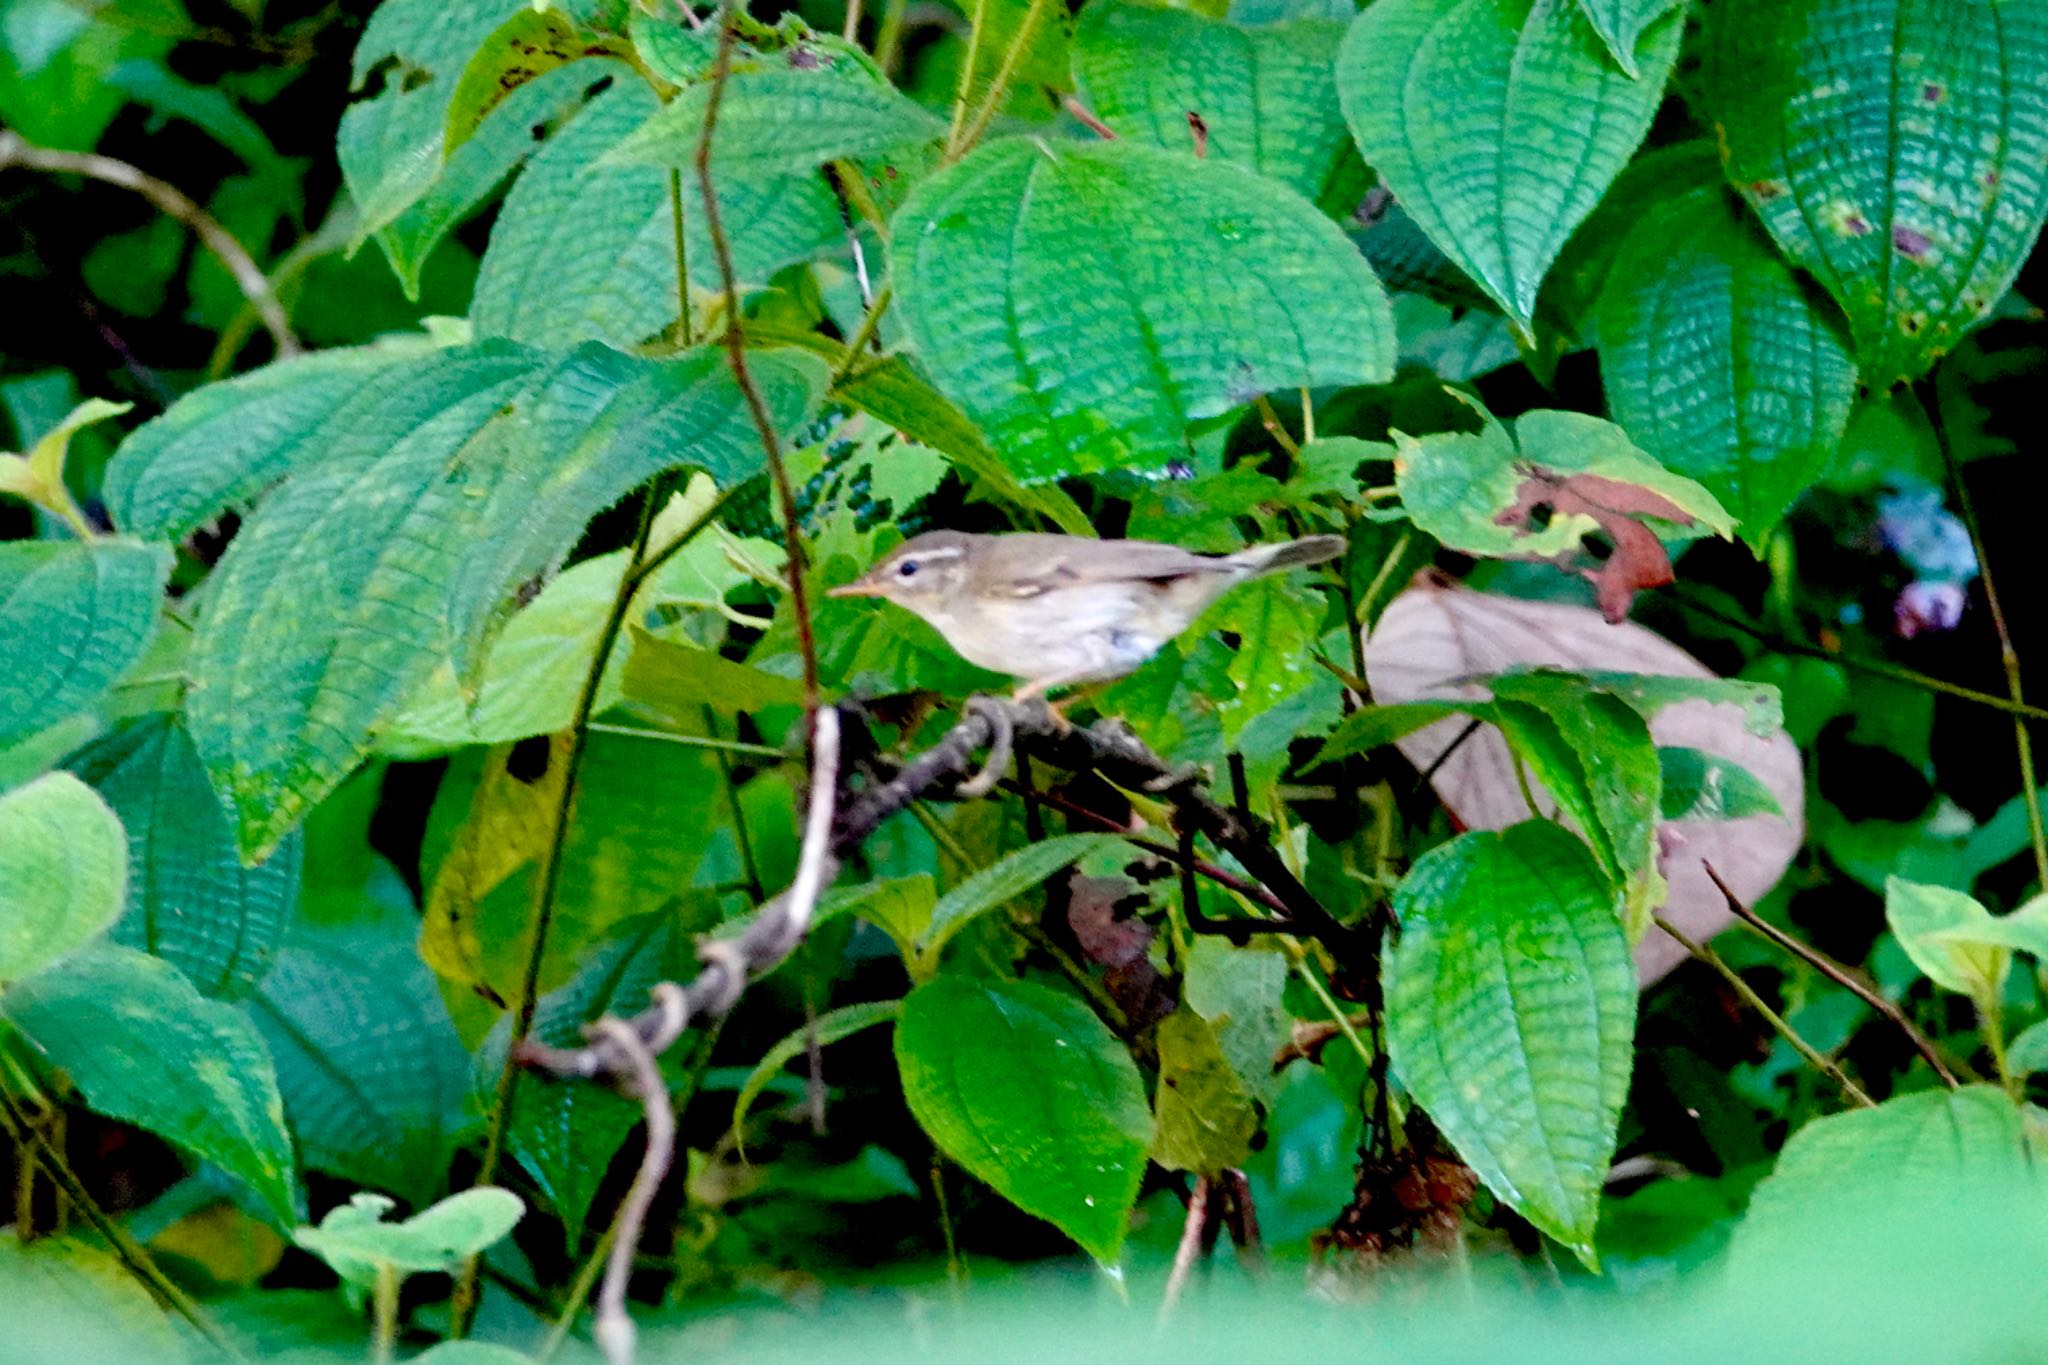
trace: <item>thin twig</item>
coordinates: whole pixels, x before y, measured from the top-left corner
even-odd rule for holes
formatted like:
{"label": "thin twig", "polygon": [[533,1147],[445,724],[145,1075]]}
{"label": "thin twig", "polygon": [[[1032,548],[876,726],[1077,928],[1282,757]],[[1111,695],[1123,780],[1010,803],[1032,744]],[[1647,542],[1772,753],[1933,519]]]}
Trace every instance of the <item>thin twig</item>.
{"label": "thin twig", "polygon": [[63,1154],[55,1149],[5,1088],[0,1086],[0,1124],[24,1161],[32,1155],[72,1204],[108,1243],[123,1266],[161,1303],[173,1311],[228,1360],[246,1362],[247,1358],[205,1311],[155,1263],[147,1250],[116,1220],[104,1211],[71,1169]]}
{"label": "thin twig", "polygon": [[1808,1063],[1828,1077],[1855,1103],[1864,1107],[1875,1107],[1875,1101],[1836,1064],[1813,1047],[1783,1017],[1770,1007],[1748,983],[1711,948],[1692,939],[1664,916],[1656,915],[1653,922],[1692,955],[1716,971],[1742,999],[1761,1015]]}
{"label": "thin twig", "polygon": [[1157,1321],[1163,1325],[1171,1315],[1199,1258],[1214,1222],[1211,1204],[1214,1185],[1207,1175],[1197,1175],[1191,1190],[1182,1231],[1161,1300]]}
{"label": "thin twig", "polygon": [[[1923,401],[1947,474],[1972,545],[1989,612],[1999,645],[2009,697],[2015,708],[2025,706],[2021,667],[1991,568],[1980,522],[1969,490],[1940,417],[1938,395],[1926,391]],[[2048,828],[2044,822],[2030,735],[2024,718],[2017,714],[2013,722],[2017,757],[2037,877],[2044,890],[2048,890]]]}
{"label": "thin twig", "polygon": [[568,1338],[582,1309],[592,1292],[609,1258],[609,1252],[616,1239],[619,1227],[619,1217],[615,1216],[602,1235],[589,1257],[578,1270],[560,1312],[534,1357],[542,1365],[547,1365]]}
{"label": "thin twig", "polygon": [[1069,94],[1064,101],[1064,107],[1067,113],[1104,140],[1116,140],[1117,134],[1077,97]]}
{"label": "thin twig", "polygon": [[194,232],[228,272],[246,299],[257,311],[272,338],[278,359],[299,354],[302,349],[268,279],[240,243],[214,218],[180,190],[126,162],[96,154],[58,151],[33,145],[11,130],[0,129],[0,171],[13,164],[49,173],[79,175],[138,193],[162,212]]}
{"label": "thin twig", "polygon": [[682,174],[679,166],[670,169],[668,178],[673,238],[673,250],[677,275],[677,341],[685,349],[694,344],[685,212],[681,184]]}
{"label": "thin twig", "polygon": [[1260,415],[1262,425],[1278,446],[1291,457],[1299,457],[1300,445],[1288,431],[1268,396],[1261,394],[1254,402]]}
{"label": "thin twig", "polygon": [[[596,1035],[616,1048],[633,1093],[644,1103],[645,1143],[641,1163],[620,1209],[593,1320],[593,1336],[611,1365],[632,1365],[637,1333],[625,1303],[634,1260],[649,1210],[673,1160],[676,1124],[671,1100],[654,1055],[635,1032],[617,1019],[607,1017],[596,1022]],[[680,987],[665,982],[657,988],[657,1007],[680,1015],[685,1008]]]}
{"label": "thin twig", "polygon": [[1852,992],[1905,1033],[1910,1042],[1943,1081],[1951,1088],[1960,1088],[1961,1082],[1943,1059],[1933,1043],[1896,1004],[1846,966],[1758,916],[1755,911],[1743,904],[1710,862],[1702,862],[1703,869],[1722,894],[1730,912],[1764,938],[1803,961],[1840,986]]}
{"label": "thin twig", "polygon": [[784,461],[775,424],[752,377],[747,360],[736,272],[718,204],[711,169],[712,142],[732,68],[739,7],[729,0],[721,27],[706,106],[705,119],[694,158],[705,214],[705,226],[716,258],[725,298],[725,342],[730,366],[756,427],[779,500],[784,528],[787,578],[803,667],[806,714],[816,713],[820,692],[816,646],[805,581],[805,555],[794,492]]}

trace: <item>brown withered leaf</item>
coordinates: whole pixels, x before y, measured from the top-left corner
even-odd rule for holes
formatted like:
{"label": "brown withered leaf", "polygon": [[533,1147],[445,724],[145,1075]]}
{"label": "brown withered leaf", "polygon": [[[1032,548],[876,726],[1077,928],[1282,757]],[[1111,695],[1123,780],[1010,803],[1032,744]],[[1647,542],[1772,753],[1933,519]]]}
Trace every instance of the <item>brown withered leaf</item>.
{"label": "brown withered leaf", "polygon": [[1585,515],[1595,520],[1612,544],[1612,553],[1596,567],[1578,569],[1593,583],[1603,616],[1611,623],[1626,619],[1636,591],[1666,586],[1675,580],[1672,562],[1660,538],[1641,518],[1654,518],[1689,528],[1694,518],[1668,499],[1643,486],[1588,473],[1569,474],[1529,466],[1513,503],[1494,518],[1497,524],[1526,531],[1536,530],[1531,521],[1540,508],[1551,516]]}

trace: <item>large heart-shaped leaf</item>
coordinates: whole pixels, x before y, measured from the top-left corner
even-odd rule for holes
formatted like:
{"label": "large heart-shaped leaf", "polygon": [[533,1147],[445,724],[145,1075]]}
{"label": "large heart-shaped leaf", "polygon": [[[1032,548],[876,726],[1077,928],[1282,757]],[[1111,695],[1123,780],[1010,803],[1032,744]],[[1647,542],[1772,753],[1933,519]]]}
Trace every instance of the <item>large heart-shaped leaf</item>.
{"label": "large heart-shaped leaf", "polygon": [[1856,367],[1831,309],[1810,292],[1718,184],[1674,195],[1640,219],[1615,258],[1600,305],[1599,334],[1603,378],[1612,413],[1633,438],[1670,469],[1704,484],[1735,514],[1749,543],[1759,547],[1799,495],[1826,469],[1846,428],[1857,382]]}
{"label": "large heart-shaped leaf", "polygon": [[1600,1194],[1614,1147],[1632,1059],[1636,985],[1610,882],[1579,840],[1556,824],[1531,820],[1504,830],[1465,834],[1420,858],[1394,896],[1402,936],[1384,967],[1388,1048],[1399,1078],[1492,1192],[1542,1230],[1590,1261]]}
{"label": "large heart-shaped leaf", "polygon": [[941,389],[977,419],[1016,474],[1029,483],[1110,469],[1154,473],[1188,457],[1188,425],[1279,388],[1383,383],[1393,376],[1394,342],[1389,304],[1375,277],[1337,227],[1292,192],[1226,161],[1194,159],[1123,141],[1090,145],[1013,140],[991,144],[917,187],[895,218],[892,249],[906,332]]}
{"label": "large heart-shaped leaf", "polygon": [[123,903],[127,856],[120,820],[92,790],[70,774],[52,773],[0,796],[0,986],[22,979],[93,940],[114,921]]}
{"label": "large heart-shaped leaf", "polygon": [[1176,151],[1192,148],[1191,116],[1202,120],[1208,155],[1230,160],[1289,186],[1305,198],[1321,203],[1325,192],[1364,178],[1339,111],[1329,53],[1342,38],[1342,23],[1315,17],[1255,28],[1217,22],[1186,10],[1115,1],[1085,7],[1076,30],[1074,71],[1095,114],[1117,134]]}
{"label": "large heart-shaped leaf", "polygon": [[95,703],[140,656],[155,629],[159,595],[172,565],[169,547],[118,540],[91,543],[23,541],[0,544],[0,675],[0,744],[32,733]]}
{"label": "large heart-shaped leaf", "polygon": [[1098,1260],[1112,1264],[1119,1255],[1154,1131],[1137,1070],[1122,1042],[1080,1001],[1034,982],[941,978],[921,986],[907,998],[896,1030],[895,1049],[907,1101],[920,1124],[947,1155],[1023,1209],[1053,1223]]}
{"label": "large heart-shaped leaf", "polygon": [[127,834],[129,877],[126,911],[113,929],[116,940],[170,961],[187,975],[204,995],[225,998],[242,997],[270,968],[298,899],[303,841],[294,833],[262,864],[244,868],[237,855],[233,833],[188,734],[173,716],[157,715],[136,722],[69,761],[69,766],[94,786],[120,818]]}
{"label": "large heart-shaped leaf", "polygon": [[1359,148],[1416,222],[1526,332],[1534,322],[1539,285],[1574,229],[1586,217],[1647,133],[1678,50],[1683,23],[1673,14],[1652,23],[1635,49],[1638,75],[1622,72],[1577,6],[1557,0],[1378,0],[1356,19],[1338,56],[1338,90]]}
{"label": "large heart-shaped leaf", "polygon": [[1920,375],[1996,305],[2028,256],[2048,212],[2048,55],[2048,4],[2035,0],[1719,0],[1707,9],[1706,84],[1729,175],[1794,263],[1813,274],[1846,311],[1866,380],[1881,385]]}
{"label": "large heart-shaped leaf", "polygon": [[94,1111],[145,1128],[221,1167],[248,1184],[280,1224],[294,1221],[300,1198],[274,1068],[261,1040],[245,1016],[231,1006],[206,999],[170,964],[133,950],[107,945],[76,956],[11,987],[0,1000],[0,1010],[51,1066],[61,1070]]}

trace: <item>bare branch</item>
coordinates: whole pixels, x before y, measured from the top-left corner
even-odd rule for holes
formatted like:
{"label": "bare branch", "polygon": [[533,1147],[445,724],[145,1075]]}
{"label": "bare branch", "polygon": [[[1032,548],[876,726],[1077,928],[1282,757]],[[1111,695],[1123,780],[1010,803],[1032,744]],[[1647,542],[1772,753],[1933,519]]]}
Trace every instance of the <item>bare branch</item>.
{"label": "bare branch", "polygon": [[[623,1202],[595,1312],[592,1332],[610,1365],[632,1365],[638,1333],[626,1308],[626,1292],[648,1212],[673,1160],[676,1125],[671,1100],[654,1055],[633,1029],[609,1016],[594,1025],[598,1037],[611,1044],[625,1064],[632,1090],[643,1103],[645,1115],[645,1146],[640,1166]],[[683,1009],[680,988],[668,982],[656,988],[658,1009],[680,1016]]]}
{"label": "bare branch", "polygon": [[14,165],[50,173],[79,175],[138,193],[163,213],[189,228],[221,263],[270,332],[278,359],[300,354],[302,349],[291,329],[287,315],[263,271],[243,247],[222,225],[182,191],[126,162],[96,154],[64,152],[35,146],[11,130],[0,129],[0,171]]}
{"label": "bare branch", "polygon": [[1194,1181],[1187,1207],[1184,1225],[1159,1308],[1158,1321],[1163,1324],[1171,1315],[1207,1243],[1211,1241],[1215,1224],[1212,1202],[1214,1183],[1207,1175],[1198,1175]]}

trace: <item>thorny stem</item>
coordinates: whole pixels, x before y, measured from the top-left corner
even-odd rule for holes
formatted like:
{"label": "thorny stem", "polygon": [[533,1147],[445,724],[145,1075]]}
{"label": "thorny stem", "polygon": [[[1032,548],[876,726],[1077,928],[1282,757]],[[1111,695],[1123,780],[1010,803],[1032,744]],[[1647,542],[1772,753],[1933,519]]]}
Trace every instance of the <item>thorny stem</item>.
{"label": "thorny stem", "polygon": [[[1989,561],[1979,518],[1939,413],[1939,398],[1933,392],[1923,392],[1923,402],[1961,515],[1971,541],[1991,620],[1998,640],[2009,697],[2015,708],[2025,706],[2020,664]],[[2048,891],[2048,830],[2044,822],[2029,730],[2023,717],[2015,713],[2014,724],[2015,743],[2037,877],[2042,888]]]}
{"label": "thorny stem", "polygon": [[66,152],[38,147],[11,130],[0,129],[0,171],[13,164],[50,173],[79,175],[135,192],[169,217],[189,228],[221,263],[270,333],[278,359],[300,354],[302,348],[291,330],[289,319],[262,270],[230,232],[182,191],[126,162],[95,154]]}
{"label": "thorny stem", "polygon": [[1830,1078],[1855,1103],[1864,1107],[1875,1107],[1875,1101],[1841,1070],[1839,1066],[1815,1049],[1730,966],[1711,948],[1692,939],[1663,915],[1653,916],[1654,922],[1693,956],[1715,970],[1744,1001],[1755,1010],[1814,1068]]}
{"label": "thorny stem", "polygon": [[178,1315],[226,1359],[246,1363],[247,1358],[205,1311],[157,1265],[149,1253],[121,1224],[104,1211],[69,1166],[62,1153],[56,1150],[4,1086],[0,1086],[0,1124],[25,1161],[31,1153],[70,1202],[108,1243],[125,1268],[157,1299]]}
{"label": "thorny stem", "polygon": [[[1025,50],[1033,38],[1050,0],[1031,0],[1030,5],[1011,42],[977,112],[959,140],[949,140],[945,161],[949,164],[961,158],[976,145],[1004,103]],[[980,26],[977,19],[976,34],[978,38]]]}
{"label": "thorny stem", "polygon": [[747,357],[736,273],[711,174],[711,148],[724,96],[731,75],[739,9],[729,0],[721,27],[703,127],[694,156],[708,234],[714,250],[725,298],[725,341],[730,365],[756,426],[780,504],[784,526],[787,579],[803,665],[806,721],[817,711],[820,692],[816,645],[804,575],[805,555],[795,498],[773,420],[751,375]]}
{"label": "thorny stem", "polygon": [[974,75],[979,62],[980,48],[986,25],[987,0],[975,0],[970,21],[968,44],[959,75],[945,149],[947,161],[953,160],[955,147],[959,144],[967,123]]}

